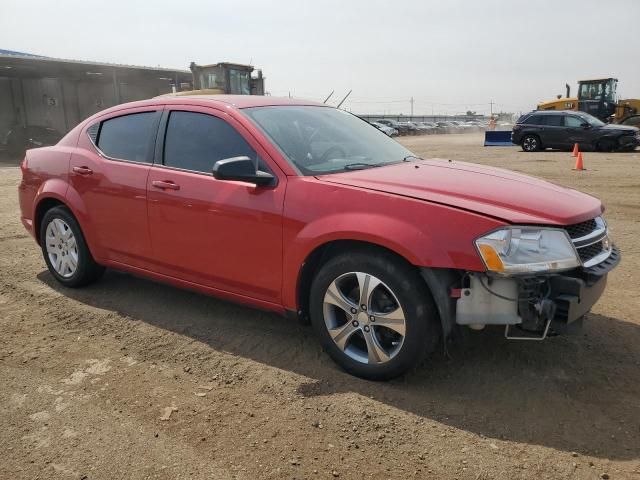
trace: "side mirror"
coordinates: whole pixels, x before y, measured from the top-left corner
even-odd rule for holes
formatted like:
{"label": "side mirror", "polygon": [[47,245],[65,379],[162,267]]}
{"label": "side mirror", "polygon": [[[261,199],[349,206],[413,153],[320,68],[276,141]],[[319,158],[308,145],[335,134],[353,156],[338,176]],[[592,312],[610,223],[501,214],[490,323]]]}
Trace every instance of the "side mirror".
{"label": "side mirror", "polygon": [[582,128],[587,129],[591,128],[592,127],[590,123],[586,122],[585,122],[581,124]]}
{"label": "side mirror", "polygon": [[261,186],[273,185],[275,182],[275,178],[272,174],[262,171],[256,170],[255,164],[253,160],[246,156],[240,156],[231,158],[220,160],[215,163],[212,171],[213,177],[219,180],[241,181]]}

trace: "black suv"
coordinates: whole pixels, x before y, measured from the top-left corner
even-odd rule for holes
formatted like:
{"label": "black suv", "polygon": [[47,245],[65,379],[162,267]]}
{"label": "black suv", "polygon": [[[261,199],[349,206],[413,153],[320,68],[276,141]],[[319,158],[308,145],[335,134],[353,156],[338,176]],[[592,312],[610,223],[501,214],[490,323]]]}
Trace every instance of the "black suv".
{"label": "black suv", "polygon": [[575,111],[534,111],[520,117],[513,128],[511,136],[512,143],[520,145],[524,151],[531,152],[547,148],[563,149],[570,150],[577,142],[581,150],[617,151],[617,150],[630,151],[640,145],[640,131],[637,127],[613,124],[607,124],[592,116],[583,112]]}

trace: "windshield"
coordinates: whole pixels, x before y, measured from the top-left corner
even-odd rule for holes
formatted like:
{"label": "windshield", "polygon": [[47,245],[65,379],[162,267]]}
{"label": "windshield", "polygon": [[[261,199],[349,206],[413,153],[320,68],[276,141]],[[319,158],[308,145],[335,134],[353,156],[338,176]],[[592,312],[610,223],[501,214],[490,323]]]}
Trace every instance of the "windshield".
{"label": "windshield", "polygon": [[585,121],[593,126],[600,127],[605,125],[606,124],[597,118],[589,114],[581,112],[579,115]]}
{"label": "windshield", "polygon": [[341,110],[329,107],[313,106],[272,106],[249,108],[243,110],[271,139],[280,149],[291,163],[304,175],[316,175],[376,167],[401,162],[407,157],[416,158],[411,152],[379,130],[356,116]]}
{"label": "windshield", "polygon": [[585,82],[580,83],[579,99],[584,100],[596,100],[598,101],[603,100],[611,103],[615,102],[617,81],[614,79],[609,79],[605,81]]}

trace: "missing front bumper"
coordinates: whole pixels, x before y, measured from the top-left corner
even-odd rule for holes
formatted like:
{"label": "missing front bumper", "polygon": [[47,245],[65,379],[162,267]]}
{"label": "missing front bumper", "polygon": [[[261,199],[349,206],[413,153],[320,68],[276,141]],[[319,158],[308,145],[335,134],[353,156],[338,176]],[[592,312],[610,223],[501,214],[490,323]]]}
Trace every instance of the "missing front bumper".
{"label": "missing front bumper", "polygon": [[480,273],[467,273],[455,307],[455,323],[476,329],[480,329],[487,325],[505,325],[507,338],[528,339],[541,339],[551,332],[561,332],[569,330],[568,325],[572,324],[579,325],[582,318],[600,298],[606,286],[607,274],[620,262],[620,253],[614,245],[611,254],[605,261],[590,268],[585,268],[561,274],[553,274],[524,277],[494,277]]}

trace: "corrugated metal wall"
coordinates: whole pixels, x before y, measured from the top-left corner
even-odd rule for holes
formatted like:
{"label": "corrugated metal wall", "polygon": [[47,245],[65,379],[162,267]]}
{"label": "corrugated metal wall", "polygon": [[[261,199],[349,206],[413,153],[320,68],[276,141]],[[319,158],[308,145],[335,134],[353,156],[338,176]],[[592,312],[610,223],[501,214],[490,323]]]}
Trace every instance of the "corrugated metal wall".
{"label": "corrugated metal wall", "polygon": [[102,81],[75,81],[57,78],[16,78],[0,77],[0,141],[13,125],[33,125],[51,127],[62,133],[69,131],[82,120],[93,114],[116,104],[151,98],[161,94],[170,92],[170,87],[163,85],[155,85],[151,82],[138,84],[119,83],[119,102],[117,102],[113,84]]}

